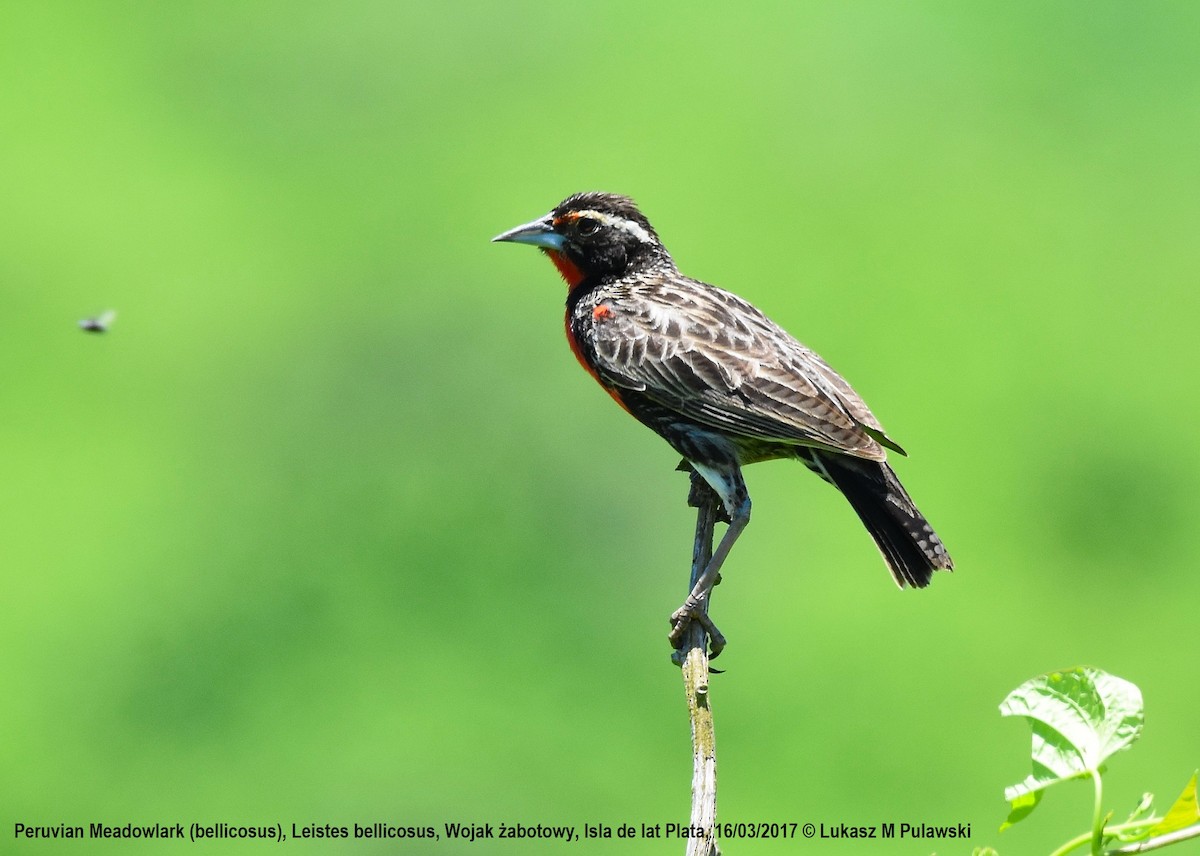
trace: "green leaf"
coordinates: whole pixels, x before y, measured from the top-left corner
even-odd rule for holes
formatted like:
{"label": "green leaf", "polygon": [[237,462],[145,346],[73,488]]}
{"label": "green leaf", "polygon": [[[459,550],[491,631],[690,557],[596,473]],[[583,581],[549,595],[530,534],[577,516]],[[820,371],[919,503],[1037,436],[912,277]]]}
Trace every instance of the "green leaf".
{"label": "green leaf", "polygon": [[1140,735],[1145,720],[1140,690],[1133,684],[1092,667],[1078,667],[1067,671],[1049,673],[1026,682],[1009,694],[1000,705],[1001,716],[1020,716],[1029,720],[1032,730],[1032,749],[1033,773],[1023,781],[1005,789],[1005,798],[1013,804],[1006,827],[1026,817],[1036,806],[1042,789],[1058,782],[1098,773],[1103,762],[1117,751],[1128,748]]}
{"label": "green leaf", "polygon": [[1041,789],[1020,795],[1011,801],[1011,810],[1009,816],[1000,827],[1001,832],[1017,823],[1033,811],[1041,800],[1043,793]]}
{"label": "green leaf", "polygon": [[1149,830],[1151,837],[1177,831],[1200,821],[1200,805],[1197,798],[1197,771],[1192,776],[1184,790],[1161,821]]}

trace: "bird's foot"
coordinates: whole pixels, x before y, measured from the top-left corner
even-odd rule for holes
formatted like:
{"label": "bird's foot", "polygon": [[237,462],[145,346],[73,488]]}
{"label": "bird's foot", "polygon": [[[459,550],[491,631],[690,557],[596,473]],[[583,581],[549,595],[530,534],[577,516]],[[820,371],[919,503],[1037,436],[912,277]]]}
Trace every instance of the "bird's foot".
{"label": "bird's foot", "polygon": [[725,647],[726,640],[703,608],[690,597],[670,617],[672,629],[668,637],[669,642],[678,653],[682,652],[686,636],[693,622],[699,623],[709,640],[709,660],[715,659]]}

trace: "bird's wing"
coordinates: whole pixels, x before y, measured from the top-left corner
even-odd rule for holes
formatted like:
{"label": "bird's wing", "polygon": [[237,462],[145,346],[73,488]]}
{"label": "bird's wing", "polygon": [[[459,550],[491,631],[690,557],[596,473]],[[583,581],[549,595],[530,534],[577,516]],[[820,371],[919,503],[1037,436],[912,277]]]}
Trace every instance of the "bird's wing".
{"label": "bird's wing", "polygon": [[686,418],[726,433],[764,441],[819,446],[865,458],[884,460],[887,447],[901,452],[850,385],[821,359],[746,301],[730,293],[691,279],[675,278],[639,285],[600,301],[604,308],[595,310],[592,340],[598,374],[614,387],[637,391]]}

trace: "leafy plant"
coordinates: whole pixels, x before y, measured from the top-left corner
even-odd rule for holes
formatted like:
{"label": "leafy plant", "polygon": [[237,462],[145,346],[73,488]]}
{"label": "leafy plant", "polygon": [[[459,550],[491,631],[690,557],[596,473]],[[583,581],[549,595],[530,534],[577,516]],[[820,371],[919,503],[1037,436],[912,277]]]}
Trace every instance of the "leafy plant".
{"label": "leafy plant", "polygon": [[1107,856],[1148,852],[1189,838],[1200,837],[1200,809],[1197,802],[1197,776],[1195,772],[1165,817],[1153,813],[1153,796],[1147,793],[1124,821],[1112,825],[1113,812],[1103,811],[1103,765],[1114,753],[1129,748],[1140,736],[1145,719],[1141,692],[1134,684],[1092,667],[1078,667],[1033,678],[1012,691],[999,706],[1002,716],[1022,716],[1032,725],[1032,773],[1023,781],[1004,790],[1012,809],[1001,831],[1026,818],[1038,806],[1048,786],[1072,779],[1091,779],[1095,793],[1091,830],[1063,844],[1050,856],[1060,856],[1090,843],[1091,856]]}

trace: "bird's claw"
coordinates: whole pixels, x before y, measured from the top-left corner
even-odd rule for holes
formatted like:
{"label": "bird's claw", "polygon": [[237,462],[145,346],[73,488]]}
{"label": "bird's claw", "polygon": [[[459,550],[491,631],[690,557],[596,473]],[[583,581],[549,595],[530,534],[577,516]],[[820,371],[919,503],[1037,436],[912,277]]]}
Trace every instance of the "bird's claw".
{"label": "bird's claw", "polygon": [[709,640],[709,660],[715,659],[725,647],[726,639],[717,628],[705,610],[691,603],[690,598],[670,616],[671,629],[668,640],[677,653],[682,653],[687,633],[693,622],[697,622],[703,629]]}

